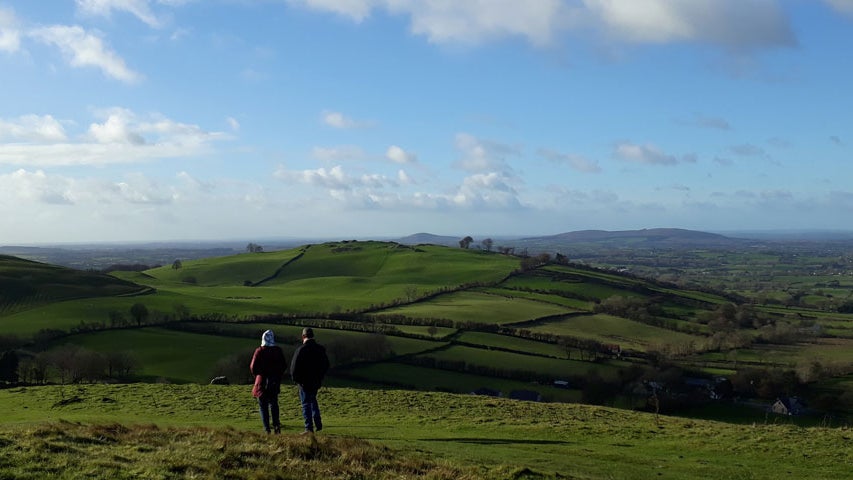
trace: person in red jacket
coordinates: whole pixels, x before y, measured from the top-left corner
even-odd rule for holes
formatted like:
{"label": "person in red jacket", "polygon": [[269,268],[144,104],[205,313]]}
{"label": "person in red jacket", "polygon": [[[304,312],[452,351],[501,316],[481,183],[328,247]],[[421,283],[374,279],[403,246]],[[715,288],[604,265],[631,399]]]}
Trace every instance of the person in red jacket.
{"label": "person in red jacket", "polygon": [[266,433],[271,433],[271,426],[275,433],[279,434],[281,430],[278,398],[282,378],[287,369],[287,363],[281,348],[275,344],[275,338],[272,330],[268,330],[263,333],[261,346],[255,350],[250,365],[250,371],[255,377],[255,385],[253,389],[253,395],[258,398],[261,419]]}
{"label": "person in red jacket", "polygon": [[317,393],[324,377],[329,367],[329,362],[325,348],[314,340],[313,328],[305,327],[302,333],[303,344],[297,348],[292,359],[290,372],[293,380],[299,386],[299,394],[305,426],[304,434],[310,434],[323,428],[317,397]]}

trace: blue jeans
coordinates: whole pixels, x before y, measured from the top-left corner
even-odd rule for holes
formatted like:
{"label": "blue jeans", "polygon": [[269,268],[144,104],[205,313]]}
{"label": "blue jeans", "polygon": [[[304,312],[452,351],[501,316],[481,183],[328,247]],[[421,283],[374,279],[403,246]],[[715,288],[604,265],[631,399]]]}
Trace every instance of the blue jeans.
{"label": "blue jeans", "polygon": [[265,394],[258,397],[260,414],[264,429],[268,434],[271,430],[270,425],[270,420],[272,420],[272,427],[275,428],[277,433],[280,429],[280,416],[278,399],[278,395],[267,395]]}
{"label": "blue jeans", "polygon": [[322,424],[319,406],[317,400],[317,391],[306,391],[300,384],[299,389],[299,395],[302,406],[302,411],[305,424],[305,431],[318,431],[322,429]]}

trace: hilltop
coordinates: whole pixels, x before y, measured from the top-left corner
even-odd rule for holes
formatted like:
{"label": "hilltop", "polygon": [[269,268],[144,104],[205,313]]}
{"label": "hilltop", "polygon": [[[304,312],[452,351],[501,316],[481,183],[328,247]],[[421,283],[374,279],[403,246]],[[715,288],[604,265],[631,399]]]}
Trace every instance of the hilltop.
{"label": "hilltop", "polygon": [[492,479],[691,479],[750,478],[755,480],[848,478],[850,471],[849,430],[768,424],[738,425],[658,416],[603,407],[563,404],[544,404],[452,394],[324,387],[319,394],[326,426],[314,443],[301,436],[297,396],[294,387],[286,386],[281,396],[284,435],[262,436],[249,386],[167,385],[134,385],[39,386],[0,391],[0,459],[0,476],[12,478],[75,477],[93,475],[114,478],[148,477],[255,478],[375,478]]}

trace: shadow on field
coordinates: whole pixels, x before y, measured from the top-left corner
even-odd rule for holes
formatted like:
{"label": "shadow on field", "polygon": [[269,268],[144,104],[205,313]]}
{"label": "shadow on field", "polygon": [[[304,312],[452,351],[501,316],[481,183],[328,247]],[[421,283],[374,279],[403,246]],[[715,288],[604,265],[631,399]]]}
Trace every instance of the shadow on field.
{"label": "shadow on field", "polygon": [[424,439],[419,439],[420,441],[433,442],[450,442],[474,444],[491,445],[516,444],[545,445],[567,445],[573,442],[550,440],[535,440],[513,439],[476,438],[426,438]]}

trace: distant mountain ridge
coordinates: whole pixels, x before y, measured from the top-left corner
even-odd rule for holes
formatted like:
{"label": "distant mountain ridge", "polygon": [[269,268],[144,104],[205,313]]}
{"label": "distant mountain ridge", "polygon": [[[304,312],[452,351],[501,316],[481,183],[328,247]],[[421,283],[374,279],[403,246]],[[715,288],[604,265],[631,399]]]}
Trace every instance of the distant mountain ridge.
{"label": "distant mountain ridge", "polygon": [[615,231],[593,230],[574,231],[548,236],[522,238],[520,242],[538,242],[543,241],[577,243],[621,243],[634,246],[647,245],[694,246],[717,246],[738,245],[749,241],[713,233],[675,228],[654,228],[650,229]]}
{"label": "distant mountain ridge", "polygon": [[[655,248],[721,247],[742,246],[756,241],[725,236],[720,234],[676,228],[654,228],[648,229],[615,231],[597,230],[587,230],[573,231],[552,235],[495,240],[495,245],[511,246],[517,248],[542,249],[546,250],[562,246],[579,245],[618,247]],[[462,237],[440,236],[427,233],[418,233],[399,239],[398,243],[409,244],[430,244],[456,246]],[[483,238],[474,237],[473,245],[477,245]]]}

